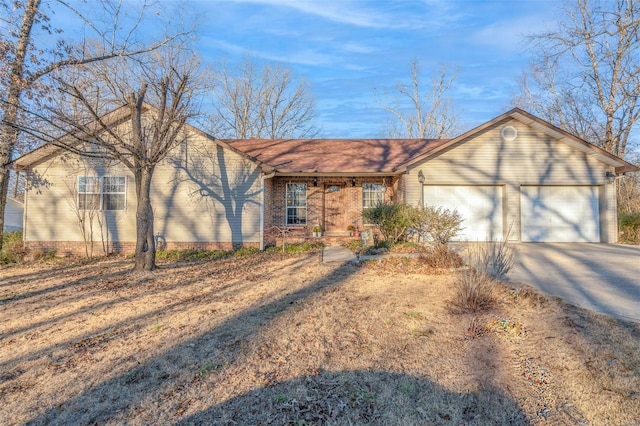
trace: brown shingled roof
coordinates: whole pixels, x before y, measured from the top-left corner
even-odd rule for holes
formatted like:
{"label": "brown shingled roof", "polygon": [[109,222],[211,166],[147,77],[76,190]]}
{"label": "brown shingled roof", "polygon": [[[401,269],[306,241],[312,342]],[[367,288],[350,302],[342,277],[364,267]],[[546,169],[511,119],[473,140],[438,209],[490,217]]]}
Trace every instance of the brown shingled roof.
{"label": "brown shingled roof", "polygon": [[447,142],[447,140],[409,139],[281,139],[277,140],[265,139],[244,139],[242,140],[221,140],[226,144],[271,167],[281,173],[393,173],[400,166],[416,156],[424,154]]}

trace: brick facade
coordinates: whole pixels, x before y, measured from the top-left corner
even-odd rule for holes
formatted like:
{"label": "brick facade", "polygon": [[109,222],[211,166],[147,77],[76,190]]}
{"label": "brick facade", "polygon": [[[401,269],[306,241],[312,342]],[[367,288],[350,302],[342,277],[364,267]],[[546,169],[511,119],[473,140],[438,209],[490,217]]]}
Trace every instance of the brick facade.
{"label": "brick facade", "polygon": [[[319,224],[325,229],[324,194],[325,188],[332,185],[340,186],[341,190],[345,192],[344,198],[347,223],[361,229],[365,228],[362,221],[363,183],[373,183],[383,185],[386,189],[384,195],[385,201],[396,201],[399,197],[400,180],[398,176],[377,177],[317,177],[277,176],[266,181],[265,190],[265,210],[264,217],[266,234],[270,235],[268,231],[274,227],[287,228],[289,235],[294,239],[309,237],[315,224]],[[307,187],[307,225],[286,225],[286,187],[288,183],[305,183]],[[273,242],[272,238],[265,237],[265,243]]]}

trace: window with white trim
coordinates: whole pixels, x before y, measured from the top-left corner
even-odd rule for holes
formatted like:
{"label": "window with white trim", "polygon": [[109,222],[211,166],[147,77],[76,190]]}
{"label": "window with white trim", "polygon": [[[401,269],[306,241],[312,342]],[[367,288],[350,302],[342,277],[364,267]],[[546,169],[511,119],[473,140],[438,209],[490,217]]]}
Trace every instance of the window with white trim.
{"label": "window with white trim", "polygon": [[382,184],[370,183],[365,183],[362,185],[363,195],[363,210],[374,207],[379,203],[383,201],[384,192]]}
{"label": "window with white trim", "polygon": [[286,225],[305,225],[307,222],[307,185],[303,183],[287,183],[286,190]]}
{"label": "window with white trim", "polygon": [[78,208],[82,210],[100,210],[100,177],[84,176],[80,176],[78,182]]}
{"label": "window with white trim", "polygon": [[92,209],[99,210],[125,210],[126,206],[126,176],[106,176],[102,177],[90,176],[78,176],[78,208],[82,210],[88,210]]}

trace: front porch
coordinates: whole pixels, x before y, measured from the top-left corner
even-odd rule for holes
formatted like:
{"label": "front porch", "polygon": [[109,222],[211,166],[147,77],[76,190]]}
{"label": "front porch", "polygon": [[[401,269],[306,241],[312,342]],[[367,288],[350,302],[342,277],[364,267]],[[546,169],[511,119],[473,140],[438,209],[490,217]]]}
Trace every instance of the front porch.
{"label": "front porch", "polygon": [[[312,238],[318,239],[327,244],[337,244],[359,239],[355,234],[367,230],[369,238],[373,241],[374,233],[372,227],[363,223],[362,210],[381,201],[399,201],[401,177],[396,175],[348,176],[275,176],[265,182],[265,230],[274,229],[287,234],[287,239],[301,241]],[[273,238],[265,231],[265,240],[267,244],[273,242]],[[321,237],[314,237],[313,229],[321,228]]]}

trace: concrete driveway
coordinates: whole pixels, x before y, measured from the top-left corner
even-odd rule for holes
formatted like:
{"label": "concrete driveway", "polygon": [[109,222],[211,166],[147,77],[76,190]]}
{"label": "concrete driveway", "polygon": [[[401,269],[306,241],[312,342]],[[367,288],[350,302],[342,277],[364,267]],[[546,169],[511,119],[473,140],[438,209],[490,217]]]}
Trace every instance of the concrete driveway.
{"label": "concrete driveway", "polygon": [[516,243],[511,245],[515,252],[516,265],[508,275],[508,280],[524,282],[546,293],[560,297],[570,303],[582,307],[610,315],[640,322],[640,247],[620,245],[579,243]]}

